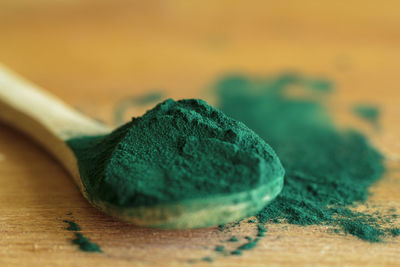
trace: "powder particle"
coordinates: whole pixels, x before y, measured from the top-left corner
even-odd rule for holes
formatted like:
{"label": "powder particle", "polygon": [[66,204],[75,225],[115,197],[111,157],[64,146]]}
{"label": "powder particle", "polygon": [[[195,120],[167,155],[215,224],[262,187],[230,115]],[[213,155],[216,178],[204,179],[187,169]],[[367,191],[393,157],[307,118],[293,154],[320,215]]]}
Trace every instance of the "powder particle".
{"label": "powder particle", "polygon": [[368,104],[358,104],[360,105],[356,105],[353,110],[356,115],[361,118],[368,122],[373,126],[377,129],[379,125],[378,122],[380,114],[380,111],[378,107],[374,105]]}
{"label": "powder particle", "polygon": [[230,242],[238,242],[239,241],[237,237],[231,237],[231,238],[227,240]]}
{"label": "powder particle", "polygon": [[214,260],[210,257],[205,257],[201,259],[204,261],[207,262],[213,262]]}
{"label": "powder particle", "polygon": [[384,231],[379,228],[379,226],[377,227],[373,225],[364,224],[364,223],[357,220],[347,219],[345,219],[340,221],[340,225],[341,225],[346,234],[349,233],[358,237],[362,239],[367,240],[373,242],[379,242],[381,241],[381,237],[385,234]]}
{"label": "powder particle", "polygon": [[81,229],[78,224],[77,224],[73,221],[64,220],[62,221],[70,225],[66,228],[66,230],[73,231],[80,231]]}
{"label": "powder particle", "polygon": [[90,240],[83,236],[83,234],[79,233],[75,233],[76,238],[72,241],[73,244],[77,244],[82,251],[89,252],[102,252],[102,251],[98,245],[94,243],[93,244]]}
{"label": "powder particle", "polygon": [[400,228],[394,228],[390,230],[391,235],[395,237],[400,236]]}
{"label": "powder particle", "polygon": [[240,250],[235,250],[230,253],[233,255],[242,255],[242,251]]}
{"label": "powder particle", "polygon": [[80,234],[81,229],[79,225],[73,221],[67,220],[63,220],[63,222],[68,224],[69,225],[66,229],[66,230],[71,231],[73,231],[75,235],[75,239],[72,240],[72,243],[78,245],[80,249],[81,250],[87,252],[102,252],[102,251],[98,245],[92,242],[81,233]]}
{"label": "powder particle", "polygon": [[265,229],[264,225],[260,224],[259,223],[257,227],[258,233],[256,234],[260,237],[263,237],[265,234],[267,230]]}
{"label": "powder particle", "polygon": [[[297,75],[285,74],[274,78],[252,79],[242,76],[230,76],[218,82],[216,86],[218,94],[219,106],[226,114],[245,123],[269,143],[276,151],[286,170],[284,189],[274,202],[264,208],[257,216],[258,220],[262,223],[268,222],[275,223],[284,222],[300,225],[324,225],[339,226],[343,232],[354,235],[364,240],[378,243],[386,233],[383,229],[384,221],[378,216],[361,213],[352,212],[348,207],[358,202],[362,202],[367,199],[369,187],[380,178],[384,171],[383,158],[368,142],[362,134],[354,130],[340,130],[334,123],[331,117],[320,100],[315,98],[315,91],[316,87],[304,82],[308,78],[302,78]],[[294,86],[303,91],[302,97],[290,97],[290,89]],[[318,94],[326,94],[330,90],[319,90]]]}
{"label": "powder particle", "polygon": [[215,247],[215,251],[219,252],[223,252],[225,249],[225,247],[220,245],[218,245]]}
{"label": "powder particle", "polygon": [[242,123],[228,117],[202,100],[186,100],[174,101],[170,99],[161,103],[141,117],[136,118],[106,136],[84,137],[72,139],[68,143],[77,156],[82,181],[90,198],[123,207],[149,206],[212,196],[225,195],[254,189],[269,182],[277,177],[283,177],[284,171],[280,162],[275,153],[267,143]]}
{"label": "powder particle", "polygon": [[238,247],[239,250],[249,250],[254,248],[257,244],[260,239],[258,238],[254,239],[253,241],[249,241],[249,242],[242,245],[243,246]]}
{"label": "powder particle", "polygon": [[333,85],[331,81],[324,79],[305,79],[305,86],[309,86],[308,87],[313,89],[316,90],[328,92],[333,90]]}

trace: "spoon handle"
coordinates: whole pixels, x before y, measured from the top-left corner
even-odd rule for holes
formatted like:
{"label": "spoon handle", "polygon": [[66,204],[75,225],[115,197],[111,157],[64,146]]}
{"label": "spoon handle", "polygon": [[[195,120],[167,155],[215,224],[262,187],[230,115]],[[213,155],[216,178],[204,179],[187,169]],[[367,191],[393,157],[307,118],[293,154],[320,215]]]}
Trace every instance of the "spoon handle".
{"label": "spoon handle", "polygon": [[65,141],[71,138],[84,135],[96,135],[110,133],[108,127],[78,112],[70,107],[54,96],[48,93],[9,70],[0,63],[0,120],[11,126],[20,130],[38,142],[51,153],[72,173],[75,179],[80,176],[77,173],[76,160],[72,152],[66,144]]}
{"label": "spoon handle", "polygon": [[105,125],[85,116],[67,105],[56,97],[48,93],[21,77],[6,68],[0,64],[0,101],[2,105],[7,107],[1,110],[0,118],[7,121],[11,125],[34,137],[37,133],[30,126],[30,121],[33,121],[63,140],[82,135],[91,135],[104,134],[110,131]]}

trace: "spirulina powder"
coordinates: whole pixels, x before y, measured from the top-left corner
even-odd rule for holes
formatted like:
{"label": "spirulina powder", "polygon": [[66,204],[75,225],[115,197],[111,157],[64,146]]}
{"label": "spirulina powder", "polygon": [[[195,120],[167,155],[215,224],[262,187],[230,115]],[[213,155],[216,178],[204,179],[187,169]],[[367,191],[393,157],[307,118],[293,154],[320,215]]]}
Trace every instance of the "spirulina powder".
{"label": "spirulina powder", "polygon": [[170,99],[161,103],[141,117],[136,118],[106,136],[89,136],[77,138],[67,141],[77,156],[82,181],[89,196],[122,207],[150,206],[213,196],[230,194],[250,190],[266,184],[273,177],[283,177],[284,171],[280,162],[275,153],[267,143],[242,123],[230,118],[217,109],[210,106],[205,101],[193,99],[176,101]]}
{"label": "spirulina powder", "polygon": [[259,222],[278,223],[282,222],[299,225],[328,225],[334,228],[334,232],[351,234],[369,242],[380,242],[385,235],[395,236],[396,230],[392,224],[397,217],[394,211],[385,215],[377,213],[355,212],[351,207],[367,199],[370,186],[380,179],[384,171],[383,157],[368,141],[364,135],[355,130],[343,130],[336,126],[322,101],[333,88],[332,82],[321,79],[311,79],[294,74],[285,74],[275,77],[258,79],[237,75],[223,78],[215,85],[220,109],[230,116],[245,123],[274,148],[286,171],[284,189],[274,202],[264,208],[257,216]]}

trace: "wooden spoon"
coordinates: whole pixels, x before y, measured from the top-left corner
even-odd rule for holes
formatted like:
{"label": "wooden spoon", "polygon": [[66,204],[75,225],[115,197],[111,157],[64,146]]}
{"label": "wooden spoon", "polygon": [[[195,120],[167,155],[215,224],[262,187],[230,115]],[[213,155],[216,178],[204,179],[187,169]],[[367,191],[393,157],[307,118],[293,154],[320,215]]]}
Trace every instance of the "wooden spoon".
{"label": "wooden spoon", "polygon": [[98,199],[94,199],[88,196],[81,179],[76,156],[65,141],[76,137],[102,135],[110,133],[111,129],[105,125],[82,114],[71,108],[60,100],[20,77],[0,64],[0,119],[25,133],[39,143],[53,155],[68,170],[83,195],[92,205],[110,215],[128,222],[143,226],[163,228],[173,228],[177,229],[205,227],[231,222],[255,214],[280,193],[283,185],[283,177],[271,177],[270,182],[255,189],[223,196],[211,196],[207,198],[188,200],[176,203],[162,204],[153,206],[131,207],[120,207]]}

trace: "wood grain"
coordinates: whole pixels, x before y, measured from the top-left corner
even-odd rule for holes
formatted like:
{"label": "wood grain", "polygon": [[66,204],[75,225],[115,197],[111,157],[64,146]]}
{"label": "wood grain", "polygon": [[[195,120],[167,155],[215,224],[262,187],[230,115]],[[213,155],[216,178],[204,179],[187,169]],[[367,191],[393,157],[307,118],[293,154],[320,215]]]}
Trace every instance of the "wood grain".
{"label": "wood grain", "polygon": [[[273,74],[285,70],[296,70],[310,75],[327,77],[336,82],[336,92],[332,99],[338,120],[343,123],[354,124],[367,132],[387,157],[388,170],[385,178],[372,189],[374,194],[368,201],[382,211],[394,207],[400,210],[400,115],[398,73],[400,66],[400,22],[398,1],[333,1],[288,1],[284,3],[259,1],[104,1],[51,1],[47,0],[27,1],[0,1],[0,60],[17,71],[89,115],[112,124],[114,107],[119,100],[154,90],[163,90],[167,96],[178,98],[201,96],[212,101],[212,96],[206,89],[220,75],[231,72],[242,72],[257,75]],[[254,226],[243,224],[231,233],[222,233],[213,228],[187,231],[160,231],[136,227],[119,222],[97,211],[88,204],[65,171],[51,157],[22,135],[4,125],[0,125],[0,266],[193,266],[187,260],[211,256],[215,258],[213,265],[221,266],[312,265],[360,266],[377,265],[400,265],[400,239],[389,239],[383,244],[370,244],[349,236],[333,235],[324,227],[300,227],[288,225],[269,225],[267,234],[257,248],[238,257],[223,257],[212,251],[213,247],[233,235],[244,236],[255,231]],[[372,133],[367,125],[345,114],[357,102],[370,102],[378,104],[383,110],[381,134]],[[61,220],[73,218],[82,227],[83,233],[102,247],[104,254],[90,254],[78,251],[71,243],[72,233],[64,230],[65,225]],[[132,109],[133,116],[140,114],[145,108]],[[198,262],[194,266],[208,266],[208,262]],[[224,243],[233,248],[236,244]]]}

